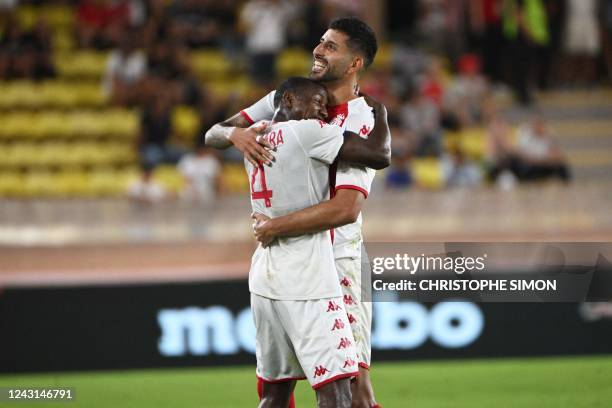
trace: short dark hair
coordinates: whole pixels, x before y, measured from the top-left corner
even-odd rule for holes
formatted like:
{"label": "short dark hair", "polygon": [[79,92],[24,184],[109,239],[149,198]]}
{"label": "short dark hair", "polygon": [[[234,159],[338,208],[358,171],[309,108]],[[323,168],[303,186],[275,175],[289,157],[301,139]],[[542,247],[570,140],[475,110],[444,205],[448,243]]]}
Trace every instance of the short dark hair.
{"label": "short dark hair", "polygon": [[282,83],[280,85],[277,89],[274,96],[274,104],[276,109],[279,106],[283,95],[289,91],[299,96],[303,95],[309,92],[311,92],[316,88],[326,89],[323,85],[310,79],[302,77],[289,77]]}
{"label": "short dark hair", "polygon": [[333,20],[330,24],[328,28],[342,32],[349,37],[348,43],[350,48],[357,51],[362,54],[365,60],[365,68],[368,68],[372,63],[378,50],[378,46],[376,36],[373,30],[366,23],[359,19],[354,17],[344,17]]}

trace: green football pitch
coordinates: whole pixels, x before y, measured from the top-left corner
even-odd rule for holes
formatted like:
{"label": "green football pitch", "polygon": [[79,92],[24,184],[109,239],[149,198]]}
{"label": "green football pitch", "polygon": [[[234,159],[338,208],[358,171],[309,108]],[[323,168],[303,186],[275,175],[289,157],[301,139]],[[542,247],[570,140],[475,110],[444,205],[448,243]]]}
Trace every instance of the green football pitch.
{"label": "green football pitch", "polygon": [[[373,365],[372,376],[378,400],[386,408],[403,407],[612,407],[612,356],[582,358],[553,358],[474,360],[380,363]],[[0,403],[4,407],[107,407],[111,408],[128,407],[255,407],[257,403],[254,369],[250,367],[233,368],[162,369],[154,370],[73,373],[0,376],[0,387],[72,387],[75,391],[75,401],[70,403]],[[305,381],[301,381],[296,389],[297,407],[315,407],[314,394]]]}

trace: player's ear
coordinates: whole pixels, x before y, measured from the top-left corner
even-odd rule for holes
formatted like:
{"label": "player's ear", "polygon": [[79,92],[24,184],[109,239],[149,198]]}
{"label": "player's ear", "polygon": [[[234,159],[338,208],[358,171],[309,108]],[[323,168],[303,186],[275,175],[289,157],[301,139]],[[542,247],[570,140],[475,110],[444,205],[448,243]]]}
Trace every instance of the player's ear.
{"label": "player's ear", "polygon": [[359,72],[364,68],[364,64],[365,62],[363,57],[359,56],[355,56],[353,59],[351,64],[349,68],[350,72]]}
{"label": "player's ear", "polygon": [[283,94],[282,98],[283,104],[284,105],[289,109],[291,109],[293,106],[295,98],[293,94],[289,91],[285,91]]}

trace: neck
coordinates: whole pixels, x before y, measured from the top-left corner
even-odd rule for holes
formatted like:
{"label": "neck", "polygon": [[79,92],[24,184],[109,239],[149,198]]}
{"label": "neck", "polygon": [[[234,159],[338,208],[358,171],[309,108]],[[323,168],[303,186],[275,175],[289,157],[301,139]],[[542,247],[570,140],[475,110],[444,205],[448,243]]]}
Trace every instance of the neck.
{"label": "neck", "polygon": [[349,80],[343,79],[328,82],[324,83],[328,91],[329,100],[328,101],[328,105],[333,106],[348,102],[353,99],[357,98],[355,91],[357,84],[357,78],[352,76]]}

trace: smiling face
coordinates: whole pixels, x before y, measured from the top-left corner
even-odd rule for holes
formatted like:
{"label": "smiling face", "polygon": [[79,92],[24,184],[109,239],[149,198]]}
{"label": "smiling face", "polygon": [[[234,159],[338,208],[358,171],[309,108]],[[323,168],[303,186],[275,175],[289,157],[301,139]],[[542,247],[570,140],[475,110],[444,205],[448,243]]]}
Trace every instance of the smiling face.
{"label": "smiling face", "polygon": [[342,32],[332,29],[328,29],[325,33],[317,46],[313,51],[313,63],[310,74],[311,79],[319,81],[332,81],[340,79],[350,73],[358,71],[361,66],[355,67],[356,59],[361,58],[354,54],[348,45],[348,36]]}
{"label": "smiling face", "polygon": [[314,119],[325,120],[327,117],[327,91],[321,86],[313,86],[311,90],[300,95],[289,94],[289,99],[287,103],[290,119],[298,120],[303,119]]}
{"label": "smiling face", "polygon": [[289,119],[295,120],[308,119],[316,119],[324,121],[327,117],[327,112],[326,107],[328,99],[327,92],[322,86],[313,86],[312,89],[299,95],[297,95],[289,91],[283,96],[284,104],[288,111]]}

